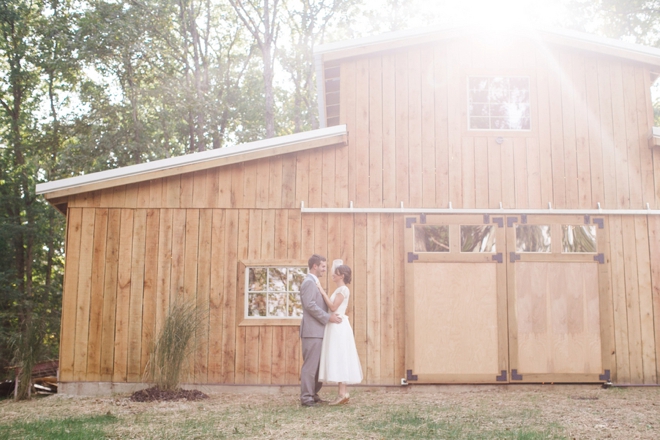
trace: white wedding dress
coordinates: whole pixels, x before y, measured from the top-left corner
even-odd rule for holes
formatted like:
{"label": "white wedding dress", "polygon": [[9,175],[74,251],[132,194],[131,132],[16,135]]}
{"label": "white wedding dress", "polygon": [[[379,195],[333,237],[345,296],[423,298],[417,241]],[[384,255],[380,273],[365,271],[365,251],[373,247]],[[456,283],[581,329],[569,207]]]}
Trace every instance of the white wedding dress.
{"label": "white wedding dress", "polygon": [[319,371],[319,382],[337,384],[338,383],[353,384],[360,383],[363,378],[361,366],[357,351],[352,328],[345,313],[348,305],[350,292],[347,286],[338,287],[329,299],[333,301],[338,293],[342,294],[344,298],[338,309],[334,313],[342,317],[341,324],[330,323],[326,324],[322,348]]}

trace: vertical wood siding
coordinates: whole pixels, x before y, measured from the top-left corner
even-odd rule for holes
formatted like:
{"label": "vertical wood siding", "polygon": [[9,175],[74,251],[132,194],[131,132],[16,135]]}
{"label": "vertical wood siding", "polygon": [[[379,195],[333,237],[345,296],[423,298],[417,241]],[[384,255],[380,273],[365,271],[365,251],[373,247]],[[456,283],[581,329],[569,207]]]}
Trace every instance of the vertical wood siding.
{"label": "vertical wood siding", "polygon": [[[493,43],[462,39],[343,60],[340,66],[340,123],[348,124],[348,146],[312,150],[71,196],[68,203],[67,260],[64,287],[60,364],[62,380],[140,381],[153,337],[161,326],[170,302],[184,296],[209,309],[209,318],[198,335],[195,361],[187,372],[189,380],[201,383],[297,384],[301,361],[298,327],[238,327],[236,314],[238,261],[248,259],[306,259],[313,251],[343,260],[355,270],[350,316],[367,384],[397,384],[404,375],[404,219],[399,215],[300,214],[300,203],[313,207],[347,207],[352,200],[357,207],[435,207],[497,208],[547,208],[549,203],[556,208],[646,208],[660,209],[660,148],[648,149],[646,140],[652,125],[649,69],[643,65],[585,52],[506,39]],[[614,339],[617,382],[658,383],[660,360],[660,218],[612,216],[608,220],[608,261],[613,329],[605,329]],[[525,134],[467,132],[465,75],[522,74],[531,78],[532,130]]]}

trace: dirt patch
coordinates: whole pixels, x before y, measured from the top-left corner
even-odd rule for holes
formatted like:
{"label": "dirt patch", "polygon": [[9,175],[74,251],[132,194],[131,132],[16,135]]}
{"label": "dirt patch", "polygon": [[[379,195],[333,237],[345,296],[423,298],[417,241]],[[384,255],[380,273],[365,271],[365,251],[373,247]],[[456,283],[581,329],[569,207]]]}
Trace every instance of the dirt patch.
{"label": "dirt patch", "polygon": [[184,400],[193,401],[207,399],[209,396],[198,390],[187,390],[181,389],[170,391],[162,390],[156,387],[141,390],[134,393],[130,396],[130,400],[136,402],[170,401]]}

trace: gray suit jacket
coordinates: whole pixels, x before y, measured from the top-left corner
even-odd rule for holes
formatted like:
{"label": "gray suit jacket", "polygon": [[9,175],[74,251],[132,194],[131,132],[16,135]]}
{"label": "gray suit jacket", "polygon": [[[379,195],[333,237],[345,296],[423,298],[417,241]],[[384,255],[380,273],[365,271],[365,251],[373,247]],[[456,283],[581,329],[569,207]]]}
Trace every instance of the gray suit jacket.
{"label": "gray suit jacket", "polygon": [[300,327],[300,337],[303,338],[307,337],[312,338],[323,338],[325,327],[330,317],[326,304],[312,276],[308,274],[301,285],[300,296],[303,309],[303,315]]}

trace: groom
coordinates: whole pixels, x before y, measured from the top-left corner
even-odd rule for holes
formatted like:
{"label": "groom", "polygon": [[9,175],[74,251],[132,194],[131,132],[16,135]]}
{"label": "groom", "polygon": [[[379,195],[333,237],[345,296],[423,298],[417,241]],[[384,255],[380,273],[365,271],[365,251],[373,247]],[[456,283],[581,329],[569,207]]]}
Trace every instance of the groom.
{"label": "groom", "polygon": [[325,327],[328,322],[341,323],[341,317],[335,314],[330,314],[317,286],[318,279],[323,276],[327,269],[325,257],[315,254],[308,259],[309,271],[300,288],[300,295],[303,311],[303,315],[300,327],[300,334],[302,341],[303,364],[301,372],[301,404],[306,407],[312,407],[322,402],[318,394],[323,384],[318,382],[319,366]]}

